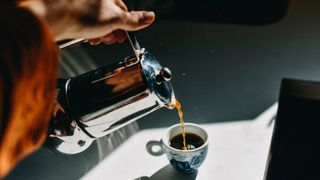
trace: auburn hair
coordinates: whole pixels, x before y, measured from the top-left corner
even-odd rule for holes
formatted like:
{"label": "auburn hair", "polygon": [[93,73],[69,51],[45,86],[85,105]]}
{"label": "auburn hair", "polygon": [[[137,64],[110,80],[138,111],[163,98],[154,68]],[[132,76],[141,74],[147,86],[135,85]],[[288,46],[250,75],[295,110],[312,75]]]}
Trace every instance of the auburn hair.
{"label": "auburn hair", "polygon": [[14,5],[2,5],[0,7],[0,178],[7,174],[14,165],[26,155],[34,151],[45,139],[47,134],[47,130],[55,96],[56,79],[58,74],[58,49],[45,23],[44,23],[26,9],[19,8]]}

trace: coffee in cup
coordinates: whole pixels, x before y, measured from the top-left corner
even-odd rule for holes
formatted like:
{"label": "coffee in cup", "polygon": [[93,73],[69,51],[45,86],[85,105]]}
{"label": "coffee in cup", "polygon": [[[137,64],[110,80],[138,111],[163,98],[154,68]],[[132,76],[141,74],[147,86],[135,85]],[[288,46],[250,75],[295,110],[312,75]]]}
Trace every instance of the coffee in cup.
{"label": "coffee in cup", "polygon": [[[185,133],[186,145],[186,149],[188,150],[192,150],[197,148],[204,144],[204,140],[199,136],[193,133]],[[177,149],[184,150],[183,137],[182,133],[180,134],[179,134],[170,139],[169,144],[172,147]]]}
{"label": "coffee in cup", "polygon": [[[184,125],[187,142],[186,140],[186,145],[190,147],[185,151],[183,141],[180,140],[183,139],[181,132],[181,124],[176,124],[168,128],[163,135],[161,141],[149,141],[146,146],[148,151],[151,155],[158,156],[163,154],[167,154],[166,155],[171,165],[177,170],[181,172],[188,173],[192,173],[197,171],[197,170],[203,162],[206,157],[208,150],[208,135],[206,131],[202,126],[192,123],[185,123]],[[154,149],[161,149],[158,151],[154,151]],[[156,146],[160,148],[152,148]]]}

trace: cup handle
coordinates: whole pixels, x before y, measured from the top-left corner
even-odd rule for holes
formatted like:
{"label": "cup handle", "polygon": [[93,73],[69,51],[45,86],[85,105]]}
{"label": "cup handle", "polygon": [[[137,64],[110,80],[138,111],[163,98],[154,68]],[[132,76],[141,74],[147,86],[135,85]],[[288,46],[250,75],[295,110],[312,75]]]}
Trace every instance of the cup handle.
{"label": "cup handle", "polygon": [[158,141],[154,140],[149,141],[146,145],[146,149],[148,153],[154,156],[162,156],[160,155],[164,154],[164,152],[162,146],[162,140]]}

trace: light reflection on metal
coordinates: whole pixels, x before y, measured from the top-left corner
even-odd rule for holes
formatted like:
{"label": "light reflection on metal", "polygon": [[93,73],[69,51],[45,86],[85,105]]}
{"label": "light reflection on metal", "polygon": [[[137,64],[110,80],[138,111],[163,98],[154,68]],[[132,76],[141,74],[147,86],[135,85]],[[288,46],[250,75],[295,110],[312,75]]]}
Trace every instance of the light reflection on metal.
{"label": "light reflection on metal", "polygon": [[[123,61],[91,71],[69,79],[61,83],[58,90],[56,111],[53,113],[50,129],[50,136],[48,143],[51,147],[59,152],[70,154],[78,153],[83,151],[88,148],[95,138],[102,137],[164,106],[171,109],[171,100],[174,96],[172,87],[168,77],[161,77],[165,73],[159,73],[165,70],[158,62],[154,56],[147,52],[140,55],[141,59],[138,62],[135,56],[127,58]],[[164,81],[159,83],[159,79]]]}

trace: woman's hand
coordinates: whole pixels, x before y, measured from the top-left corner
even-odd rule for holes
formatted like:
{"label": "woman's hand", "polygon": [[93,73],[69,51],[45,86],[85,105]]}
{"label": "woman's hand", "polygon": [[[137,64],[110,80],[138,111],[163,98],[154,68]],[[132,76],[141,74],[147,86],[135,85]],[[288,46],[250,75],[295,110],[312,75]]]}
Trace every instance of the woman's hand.
{"label": "woman's hand", "polygon": [[154,12],[140,11],[136,11],[128,12],[126,6],[122,0],[43,0],[25,0],[20,2],[20,6],[25,7],[29,9],[48,24],[56,41],[81,38],[88,39],[91,44],[97,44],[100,42],[104,42],[107,44],[111,44],[115,42],[123,42],[126,37],[124,31],[135,31],[147,27],[154,21],[155,17]]}

